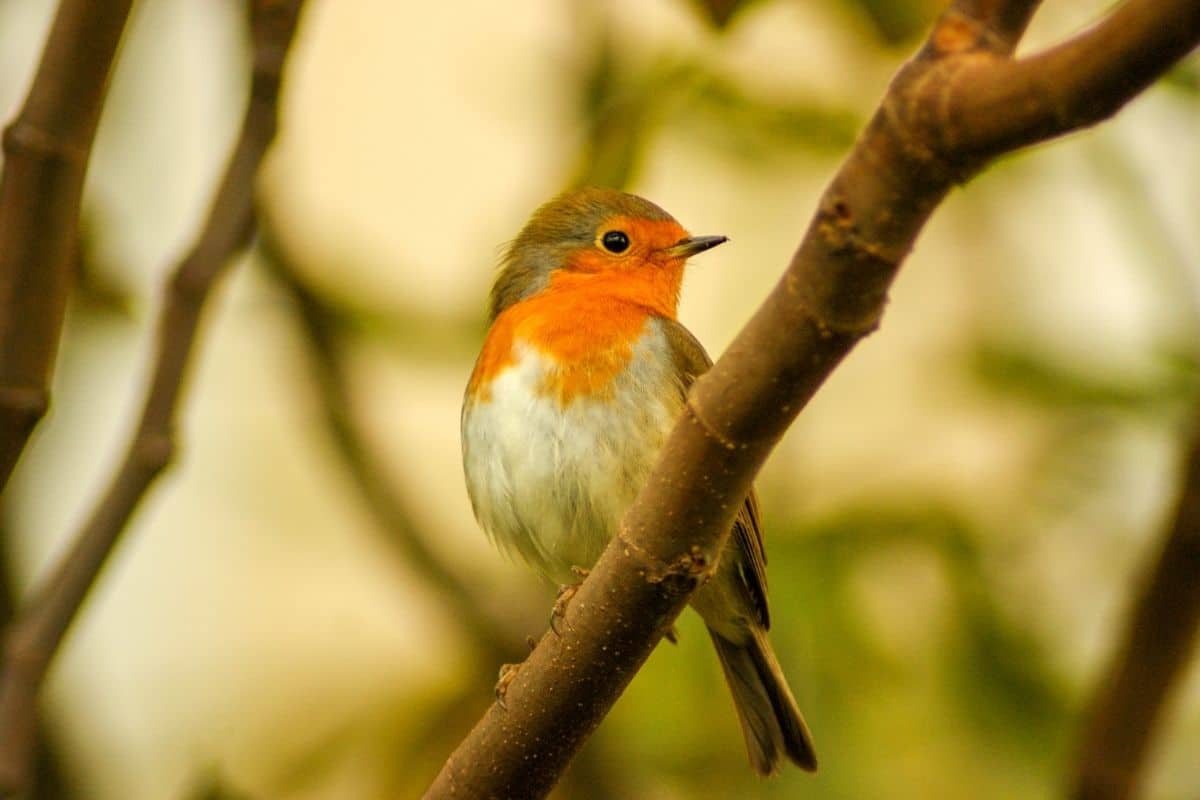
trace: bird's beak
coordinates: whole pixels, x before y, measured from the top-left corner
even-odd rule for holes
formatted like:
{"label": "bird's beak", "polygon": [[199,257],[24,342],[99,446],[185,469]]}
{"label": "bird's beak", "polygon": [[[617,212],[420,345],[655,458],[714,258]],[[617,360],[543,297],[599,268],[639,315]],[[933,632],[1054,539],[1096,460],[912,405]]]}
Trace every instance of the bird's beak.
{"label": "bird's beak", "polygon": [[729,237],[717,235],[715,236],[691,236],[662,251],[666,255],[672,259],[681,258],[687,258],[726,242]]}

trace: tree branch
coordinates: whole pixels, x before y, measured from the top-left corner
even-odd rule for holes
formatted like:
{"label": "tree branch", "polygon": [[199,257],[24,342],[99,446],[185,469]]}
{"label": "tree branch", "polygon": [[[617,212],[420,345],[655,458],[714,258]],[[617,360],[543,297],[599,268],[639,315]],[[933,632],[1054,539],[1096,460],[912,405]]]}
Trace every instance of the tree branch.
{"label": "tree branch", "polygon": [[[1082,111],[1095,108],[1115,110],[1200,40],[1200,5],[1191,0],[1129,0],[1100,25],[1065,46],[1021,63],[998,57],[979,27],[962,24],[981,3],[963,0],[940,19],[921,52],[900,70],[873,118],[824,195],[799,248],[778,285],[713,368],[693,385],[685,413],[671,433],[652,475],[625,516],[619,532],[575,595],[558,634],[546,633],[509,686],[505,708],[494,704],[448,760],[426,794],[427,798],[540,797],[546,795],[583,740],[594,730],[714,564],[752,479],[789,424],[849,350],[879,324],[891,280],[929,215],[953,185],[980,170],[991,156],[1099,119]],[[1041,114],[1015,114],[1027,127],[992,118],[998,110],[969,96],[978,83],[1008,87],[1010,108],[1072,109],[1048,126]],[[1047,102],[1045,82],[1024,65],[1042,59],[1065,81]],[[1137,73],[1128,80],[1110,80],[1116,64]],[[1062,56],[1077,49],[1087,56]]]}
{"label": "tree branch", "polygon": [[928,78],[950,82],[946,98],[934,98],[944,103],[944,110],[931,106],[922,109],[931,127],[942,131],[937,147],[984,159],[1091,125],[1109,117],[1195,47],[1200,31],[1200,13],[1194,0],[1127,0],[1094,26],[1056,47],[1019,60],[996,60],[985,56],[947,61],[945,70]]}
{"label": "tree branch", "polygon": [[1042,0],[962,0],[954,5],[953,13],[959,14],[966,20],[980,27],[983,34],[980,45],[1000,55],[1008,55],[1012,53],[1041,1]]}
{"label": "tree branch", "polygon": [[262,223],[259,249],[271,274],[288,294],[293,302],[315,373],[326,427],[346,468],[367,505],[405,559],[450,607],[455,621],[463,627],[472,642],[483,651],[482,658],[493,670],[499,663],[517,657],[521,651],[515,644],[520,638],[503,632],[510,626],[486,612],[475,591],[448,568],[426,543],[426,538],[420,534],[409,510],[383,478],[385,472],[369,452],[367,440],[352,416],[350,390],[335,315],[297,274],[293,260],[276,234],[268,215]]}
{"label": "tree branch", "polygon": [[[477,674],[495,676],[499,665],[519,659],[529,651],[515,620],[491,611],[477,592],[427,545],[431,532],[421,530],[404,501],[387,482],[384,469],[371,452],[368,435],[354,415],[344,341],[353,335],[340,311],[305,284],[296,268],[298,260],[276,234],[269,211],[259,206],[259,252],[271,274],[291,296],[313,366],[326,429],[358,492],[392,545],[450,610],[450,618],[464,629],[465,636],[476,649]],[[603,741],[596,738],[575,760],[563,781],[581,789],[567,795],[594,798],[623,797],[619,779],[603,766],[607,755]],[[416,757],[410,750],[408,760],[415,763],[425,753],[441,752],[464,717],[464,710],[479,707],[483,690],[491,694],[491,686],[484,687],[474,678],[470,687],[445,700],[445,707],[455,712],[436,714],[426,723],[428,733],[418,737]]]}
{"label": "tree branch", "polygon": [[[28,800],[59,800],[67,796],[65,781],[58,754],[47,737],[48,731],[44,725],[38,724],[33,734],[34,740],[39,744],[34,755],[32,791],[27,793]],[[0,626],[7,628],[15,614],[17,599],[14,572],[10,567],[9,559],[0,553]],[[9,540],[7,526],[0,519],[0,542]]]}
{"label": "tree branch", "polygon": [[52,659],[92,585],[147,488],[168,463],[172,454],[175,416],[205,299],[235,253],[247,245],[254,230],[253,185],[260,161],[274,137],[277,125],[277,100],[283,64],[304,0],[251,0],[255,69],[241,133],[213,202],[203,231],[170,280],[158,326],[158,345],[151,383],[137,428],[124,459],[107,492],[61,562],[19,612],[5,640],[3,672],[0,676],[0,796],[17,793],[27,784],[36,716],[36,695]]}
{"label": "tree branch", "polygon": [[23,110],[3,133],[4,169],[0,184],[0,491],[4,488],[29,437],[49,406],[49,387],[68,294],[71,258],[76,239],[82,186],[116,48],[131,7],[131,0],[63,0],[60,4]]}
{"label": "tree branch", "polygon": [[1200,420],[1198,413],[1174,517],[1161,548],[1132,609],[1118,647],[1093,698],[1075,760],[1070,796],[1082,800],[1120,800],[1137,796],[1143,768],[1172,690],[1176,687],[1195,651],[1200,621]]}

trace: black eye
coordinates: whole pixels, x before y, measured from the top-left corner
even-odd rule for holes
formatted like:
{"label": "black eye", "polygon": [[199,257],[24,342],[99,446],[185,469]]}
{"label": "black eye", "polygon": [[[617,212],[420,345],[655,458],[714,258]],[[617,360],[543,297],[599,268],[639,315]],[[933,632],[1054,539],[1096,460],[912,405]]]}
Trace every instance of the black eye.
{"label": "black eye", "polygon": [[628,249],[630,242],[628,236],[623,232],[618,230],[614,230],[605,233],[602,238],[602,243],[605,249],[610,252],[618,254],[623,252]]}

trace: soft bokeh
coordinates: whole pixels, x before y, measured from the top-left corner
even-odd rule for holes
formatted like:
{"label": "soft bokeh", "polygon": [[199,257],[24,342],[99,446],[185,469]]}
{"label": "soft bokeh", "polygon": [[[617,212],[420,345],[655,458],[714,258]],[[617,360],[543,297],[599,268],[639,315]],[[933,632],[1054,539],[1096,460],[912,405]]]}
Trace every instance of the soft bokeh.
{"label": "soft bokeh", "polygon": [[[492,550],[472,519],[459,468],[458,401],[483,331],[483,308],[498,250],[536,205],[580,178],[626,186],[664,206],[695,233],[725,233],[733,240],[691,267],[680,318],[717,354],[767,293],[797,243],[821,189],[938,3],[759,0],[718,30],[684,0],[396,3],[385,0],[311,0],[286,80],[283,130],[259,186],[273,245],[242,260],[210,309],[190,383],[178,462],[146,500],[59,657],[45,700],[57,760],[76,797],[129,800],[194,797],[323,798],[416,797],[488,702],[497,661],[396,537],[415,535],[461,580],[515,653],[544,629],[552,588]],[[1195,56],[1109,124],[1002,162],[944,203],[901,273],[882,327],[837,369],[762,472],[776,647],[816,735],[823,770],[759,781],[747,767],[738,728],[702,627],[685,614],[680,645],[660,647],[588,747],[559,794],[574,798],[1051,798],[1061,791],[1079,719],[1175,497],[1187,415],[1200,395],[1200,68]],[[101,126],[84,205],[86,262],[58,366],[53,409],[12,487],[5,512],[9,560],[19,586],[29,587],[67,540],[112,469],[140,398],[159,289],[202,218],[240,116],[249,59],[239,4],[230,0],[156,0],[136,5]],[[399,534],[348,464],[345,434],[330,426],[310,333],[269,255],[284,255],[323,314],[346,395],[340,398],[373,477],[407,527]],[[1153,760],[1149,798],[1194,798],[1200,788],[1200,671],[1195,670],[1176,697]],[[52,9],[47,0],[0,3],[0,108],[7,119],[20,104]],[[1028,48],[1055,41],[1095,17],[1106,4],[1049,2],[1028,36]]]}

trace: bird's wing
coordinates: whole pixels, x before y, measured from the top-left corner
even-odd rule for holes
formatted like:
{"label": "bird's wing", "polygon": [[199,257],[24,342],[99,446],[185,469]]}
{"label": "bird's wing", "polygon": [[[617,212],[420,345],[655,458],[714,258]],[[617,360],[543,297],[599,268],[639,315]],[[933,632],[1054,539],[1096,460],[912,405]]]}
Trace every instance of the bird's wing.
{"label": "bird's wing", "polygon": [[[767,597],[766,558],[760,521],[761,517],[756,493],[752,487],[734,523],[733,532],[739,556],[737,570],[757,618],[764,628],[770,627]],[[685,396],[695,379],[711,367],[712,361],[698,340],[684,327],[674,320],[664,319],[664,330],[681,383],[681,390]]]}

